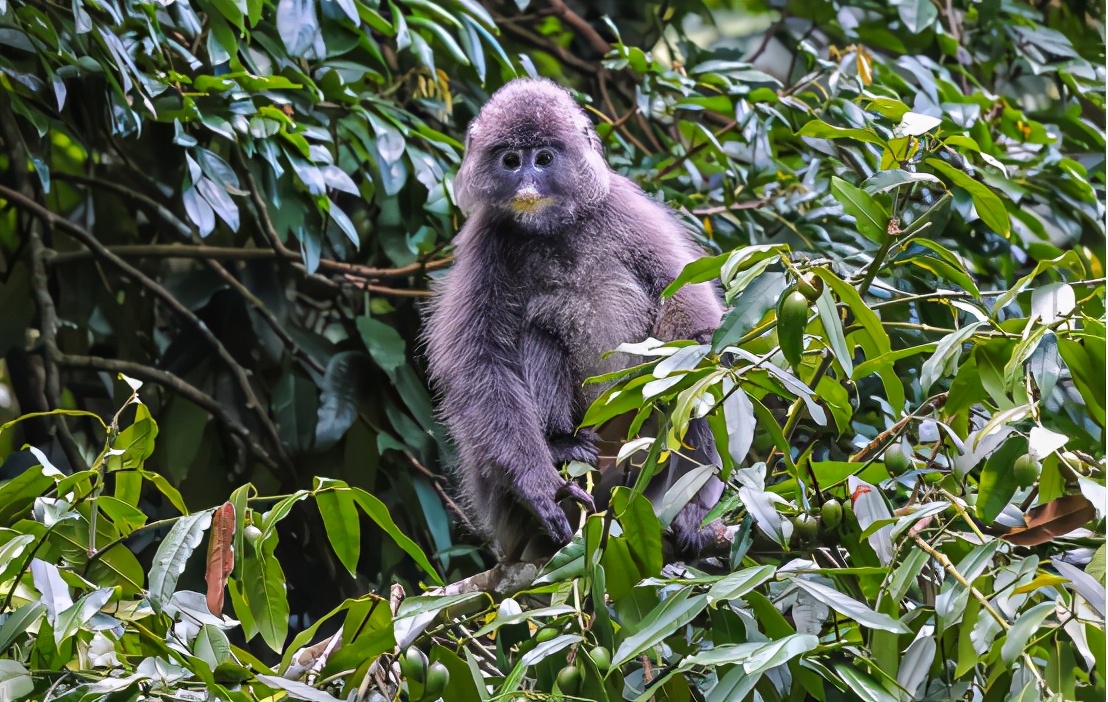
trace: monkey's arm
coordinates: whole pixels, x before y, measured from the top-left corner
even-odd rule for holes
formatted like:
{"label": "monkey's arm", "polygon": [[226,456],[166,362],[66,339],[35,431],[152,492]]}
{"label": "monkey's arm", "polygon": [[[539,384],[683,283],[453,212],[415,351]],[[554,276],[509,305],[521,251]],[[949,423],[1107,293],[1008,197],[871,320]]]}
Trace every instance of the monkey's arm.
{"label": "monkey's arm", "polygon": [[599,452],[597,445],[599,438],[594,431],[587,429],[576,430],[575,408],[580,388],[576,386],[566,352],[551,334],[532,324],[525,332],[521,343],[525,376],[549,446],[554,464],[559,465],[571,461],[580,461],[595,465]]}

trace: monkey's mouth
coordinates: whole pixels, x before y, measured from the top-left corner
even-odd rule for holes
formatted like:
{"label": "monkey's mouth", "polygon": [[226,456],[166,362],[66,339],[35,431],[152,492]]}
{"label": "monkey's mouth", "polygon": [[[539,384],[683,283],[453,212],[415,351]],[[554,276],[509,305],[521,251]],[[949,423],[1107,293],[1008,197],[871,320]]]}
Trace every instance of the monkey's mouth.
{"label": "monkey's mouth", "polygon": [[509,204],[512,211],[518,214],[530,214],[538,211],[555,202],[555,198],[542,195],[533,187],[526,187],[519,190],[512,199]]}

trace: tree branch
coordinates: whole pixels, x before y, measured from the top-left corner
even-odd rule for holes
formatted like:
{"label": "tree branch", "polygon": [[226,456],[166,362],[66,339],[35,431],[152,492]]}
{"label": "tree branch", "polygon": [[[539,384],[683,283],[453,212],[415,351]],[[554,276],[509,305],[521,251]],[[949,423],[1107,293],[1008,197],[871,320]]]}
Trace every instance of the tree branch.
{"label": "tree branch", "polygon": [[604,56],[612,50],[612,45],[608,42],[583,18],[567,6],[563,0],[546,0],[554,14],[560,18],[574,29],[596,50]]}
{"label": "tree branch", "polygon": [[[283,252],[265,249],[176,244],[138,244],[105,247],[111,252],[122,258],[171,258],[232,261],[265,260],[285,259],[298,264],[302,263],[299,255],[285,248]],[[450,265],[453,261],[452,256],[435,261],[419,262],[396,268],[378,268],[333,261],[321,260],[319,265],[321,269],[340,272],[363,279],[407,277],[421,272],[434,270]],[[86,248],[80,250],[54,253],[46,262],[49,266],[62,265],[95,257],[96,253]]]}
{"label": "tree branch", "polygon": [[59,353],[56,358],[58,365],[65,367],[119,373],[147,382],[157,384],[179,395],[208,412],[221,422],[246,445],[253,455],[264,463],[272,470],[276,470],[278,466],[271,456],[253,439],[251,431],[228,414],[220,403],[183,379],[171,373],[134,362],[93,356],[84,356]]}
{"label": "tree branch", "polygon": [[285,454],[280,436],[266,410],[255,393],[244,368],[237,363],[223,344],[201,320],[178,300],[164,287],[114,253],[83,227],[53,212],[30,198],[4,185],[0,185],[0,194],[17,206],[32,213],[57,230],[65,232],[85,245],[99,258],[112,264],[127,276],[147,289],[177,314],[190,324],[212,348],[232,373],[246,401],[247,407],[253,410],[268,434],[287,480],[293,481],[296,476],[291,463]]}

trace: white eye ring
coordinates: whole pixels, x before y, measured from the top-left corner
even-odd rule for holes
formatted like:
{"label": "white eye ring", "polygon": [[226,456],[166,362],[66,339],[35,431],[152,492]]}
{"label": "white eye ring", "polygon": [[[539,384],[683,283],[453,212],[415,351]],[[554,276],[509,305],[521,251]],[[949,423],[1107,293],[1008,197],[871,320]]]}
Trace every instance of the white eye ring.
{"label": "white eye ring", "polygon": [[503,167],[509,170],[517,170],[522,164],[522,160],[518,152],[510,151],[501,156],[501,163]]}

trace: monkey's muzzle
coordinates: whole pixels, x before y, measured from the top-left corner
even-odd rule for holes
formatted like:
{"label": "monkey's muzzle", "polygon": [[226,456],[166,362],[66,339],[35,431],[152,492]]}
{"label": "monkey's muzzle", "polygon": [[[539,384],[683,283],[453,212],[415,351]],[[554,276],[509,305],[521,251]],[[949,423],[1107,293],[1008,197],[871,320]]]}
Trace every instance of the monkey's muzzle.
{"label": "monkey's muzzle", "polygon": [[533,213],[541,209],[554,202],[554,198],[542,195],[533,185],[527,185],[517,191],[510,202],[510,206],[513,211],[519,214],[526,214]]}

